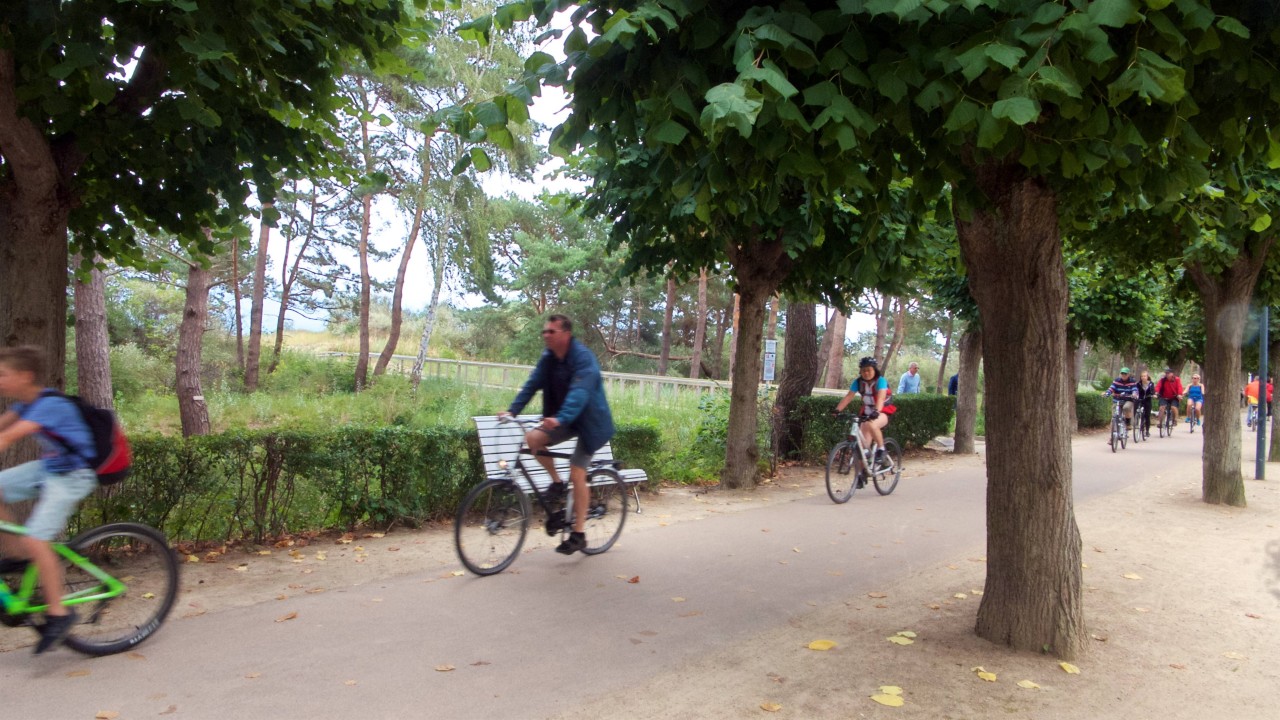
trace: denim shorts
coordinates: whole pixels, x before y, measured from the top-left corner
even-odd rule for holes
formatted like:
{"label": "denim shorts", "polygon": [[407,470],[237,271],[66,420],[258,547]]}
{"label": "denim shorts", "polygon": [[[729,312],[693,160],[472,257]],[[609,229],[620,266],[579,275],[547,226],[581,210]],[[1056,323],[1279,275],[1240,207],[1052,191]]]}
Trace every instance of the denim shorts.
{"label": "denim shorts", "polygon": [[46,541],[53,541],[65,528],[67,520],[76,509],[80,501],[91,493],[97,486],[97,477],[93,470],[81,469],[63,473],[49,473],[42,461],[36,460],[0,472],[0,493],[4,502],[9,503],[36,499],[35,505],[25,524],[31,537]]}

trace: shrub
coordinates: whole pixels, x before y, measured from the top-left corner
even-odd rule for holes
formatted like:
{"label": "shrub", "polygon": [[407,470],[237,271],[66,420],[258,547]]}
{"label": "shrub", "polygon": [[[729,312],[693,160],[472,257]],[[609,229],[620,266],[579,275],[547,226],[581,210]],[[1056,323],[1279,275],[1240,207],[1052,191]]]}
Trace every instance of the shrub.
{"label": "shrub", "polygon": [[1080,428],[1092,428],[1105,427],[1109,423],[1111,415],[1111,406],[1108,398],[1095,392],[1077,392],[1075,398],[1077,420]]}
{"label": "shrub", "polygon": [[[921,395],[893,396],[892,401],[897,409],[886,431],[886,437],[893,437],[904,447],[921,447],[937,436],[946,434],[954,413],[954,403],[950,396],[922,394]],[[831,395],[801,397],[792,413],[799,413],[804,435],[801,444],[803,459],[809,462],[825,462],[827,452],[849,432],[848,421],[838,420],[831,415],[841,398]]]}
{"label": "shrub", "polygon": [[656,484],[660,477],[660,456],[662,452],[661,431],[657,419],[645,418],[639,420],[617,425],[615,434],[611,441],[614,457],[622,462],[625,467],[643,469],[648,474],[650,484]]}

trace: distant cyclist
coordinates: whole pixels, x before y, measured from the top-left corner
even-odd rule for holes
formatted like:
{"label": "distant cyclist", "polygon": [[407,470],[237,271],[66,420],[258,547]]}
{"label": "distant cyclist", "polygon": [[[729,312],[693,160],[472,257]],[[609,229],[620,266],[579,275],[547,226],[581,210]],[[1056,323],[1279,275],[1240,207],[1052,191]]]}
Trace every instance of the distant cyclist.
{"label": "distant cyclist", "polygon": [[884,457],[883,428],[887,426],[894,406],[886,404],[888,393],[888,384],[879,369],[877,361],[871,357],[863,357],[859,364],[859,377],[854,380],[848,392],[837,404],[835,412],[841,412],[857,398],[861,398],[860,415],[865,419],[860,425],[865,447],[876,447],[874,462],[878,465],[882,464]]}
{"label": "distant cyclist", "polygon": [[1204,387],[1201,383],[1201,378],[1199,374],[1193,374],[1190,383],[1186,388],[1187,404],[1187,420],[1190,424],[1193,420],[1197,426],[1201,425],[1204,396]]}
{"label": "distant cyclist", "polygon": [[1167,407],[1172,414],[1173,423],[1177,424],[1179,406],[1184,389],[1179,378],[1170,367],[1166,367],[1162,378],[1158,381],[1156,390],[1161,411]]}
{"label": "distant cyclist", "polygon": [[1148,371],[1142,371],[1139,375],[1138,387],[1139,391],[1139,402],[1141,413],[1141,420],[1140,427],[1144,428],[1149,428],[1153,400],[1155,396],[1155,385],[1151,379]]}
{"label": "distant cyclist", "polygon": [[1115,397],[1121,402],[1121,411],[1127,426],[1131,423],[1134,417],[1134,411],[1139,399],[1140,394],[1137,379],[1132,376],[1128,367],[1121,367],[1119,376],[1115,378],[1113,382],[1104,395]]}

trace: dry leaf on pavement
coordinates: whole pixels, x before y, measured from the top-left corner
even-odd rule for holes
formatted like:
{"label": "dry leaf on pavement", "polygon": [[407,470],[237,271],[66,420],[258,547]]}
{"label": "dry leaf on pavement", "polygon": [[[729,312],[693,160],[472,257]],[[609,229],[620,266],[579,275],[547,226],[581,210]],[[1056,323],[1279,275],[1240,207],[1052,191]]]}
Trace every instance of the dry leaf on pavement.
{"label": "dry leaf on pavement", "polygon": [[119,717],[120,713],[117,711],[105,711],[100,711],[94,716],[96,720],[113,720]]}
{"label": "dry leaf on pavement", "polygon": [[456,669],[454,666],[449,664],[443,664],[435,666],[435,671],[440,672],[450,672]]}
{"label": "dry leaf on pavement", "polygon": [[1021,680],[1016,683],[1018,687],[1026,689],[1037,689],[1041,686],[1030,680]]}
{"label": "dry leaf on pavement", "polygon": [[808,649],[819,651],[826,651],[837,647],[837,645],[834,641],[828,640],[823,640],[815,640],[808,644]]}
{"label": "dry leaf on pavement", "polygon": [[766,702],[760,705],[761,709],[767,712],[779,712],[782,708],[781,704]]}
{"label": "dry leaf on pavement", "polygon": [[275,620],[276,624],[277,623],[288,621],[294,619],[299,615],[296,611],[295,612],[291,612]]}
{"label": "dry leaf on pavement", "polygon": [[1066,662],[1061,662],[1060,666],[1066,673],[1071,674],[1080,674],[1080,669],[1076,666],[1070,663]]}

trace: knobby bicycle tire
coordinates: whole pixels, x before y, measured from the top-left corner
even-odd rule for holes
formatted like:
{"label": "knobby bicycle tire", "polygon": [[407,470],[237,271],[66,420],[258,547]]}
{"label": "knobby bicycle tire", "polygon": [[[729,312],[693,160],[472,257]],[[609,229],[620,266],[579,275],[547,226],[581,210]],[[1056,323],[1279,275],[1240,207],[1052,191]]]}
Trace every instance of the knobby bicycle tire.
{"label": "knobby bicycle tire", "polygon": [[620,476],[613,469],[597,469],[588,476],[589,503],[584,530],[587,540],[587,547],[583,549],[584,553],[590,555],[600,554],[610,549],[620,536],[628,515],[630,495]]}
{"label": "knobby bicycle tire", "polygon": [[846,503],[851,497],[856,488],[857,475],[851,472],[858,451],[856,443],[845,440],[836,444],[829,453],[826,471],[826,486],[828,494],[832,501],[838,504]]}
{"label": "knobby bicycle tire", "polygon": [[461,504],[455,519],[455,546],[459,559],[468,570],[477,575],[488,576],[502,572],[514,561],[523,545],[528,531],[530,512],[529,499],[513,481],[503,478],[492,478],[481,483],[471,490]]}
{"label": "knobby bicycle tire", "polygon": [[888,437],[885,441],[885,452],[892,462],[892,466],[889,470],[875,473],[872,478],[878,493],[883,496],[891,494],[897,486],[903,470],[901,449],[894,439]]}
{"label": "knobby bicycle tire", "polygon": [[[134,648],[160,628],[177,599],[179,570],[177,559],[163,533],[144,524],[123,522],[109,524],[88,530],[68,542],[66,546],[126,585],[126,591],[117,597],[71,605],[79,619],[63,641],[70,649],[92,656],[108,655]],[[78,592],[90,592],[102,582],[84,570],[64,559],[64,582],[67,594],[72,597]]]}

